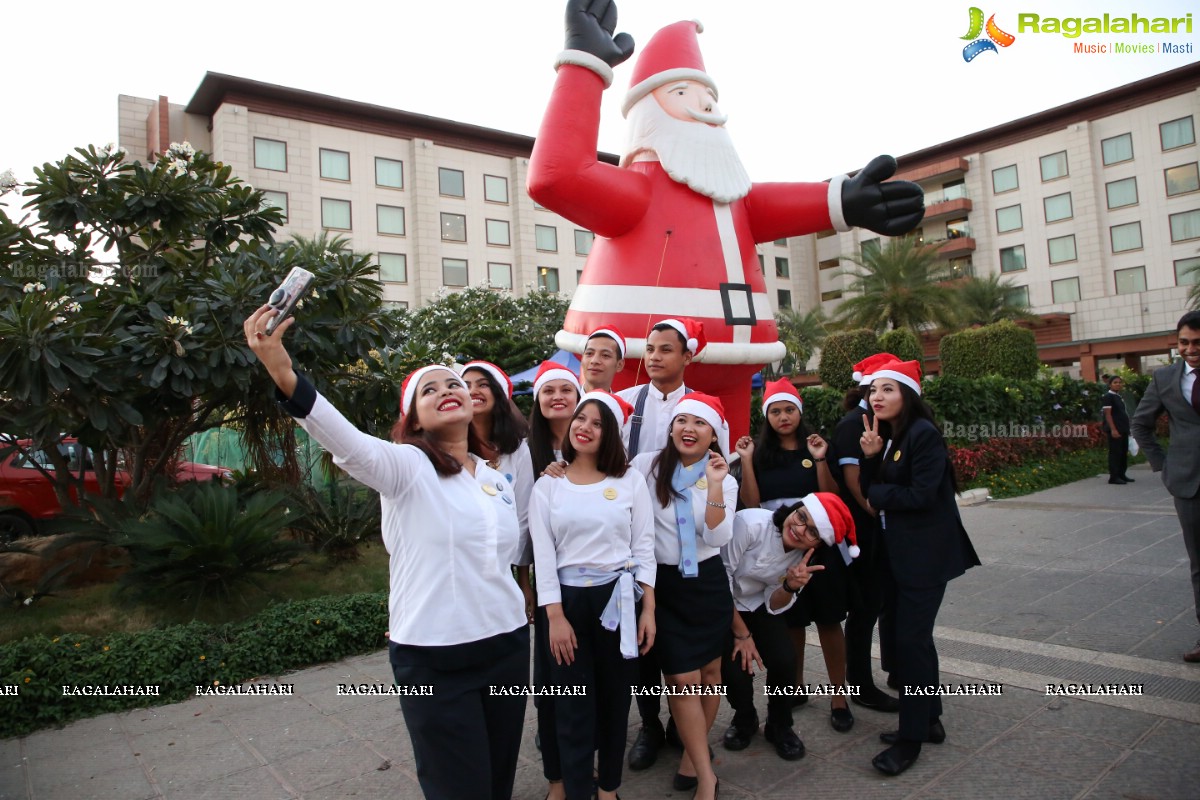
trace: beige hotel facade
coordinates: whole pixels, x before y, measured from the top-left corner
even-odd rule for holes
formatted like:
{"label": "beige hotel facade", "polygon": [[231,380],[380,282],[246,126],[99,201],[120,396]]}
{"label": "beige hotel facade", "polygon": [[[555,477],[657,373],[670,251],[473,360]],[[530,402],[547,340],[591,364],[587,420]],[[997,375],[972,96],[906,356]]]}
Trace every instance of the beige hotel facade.
{"label": "beige hotel facade", "polygon": [[[1043,361],[1078,370],[1086,378],[1122,360],[1132,366],[1167,352],[1200,258],[1200,179],[1195,121],[1200,111],[1200,63],[1191,65],[899,157],[899,176],[919,182],[926,190],[926,216],[918,232],[957,275],[1003,275],[1046,323],[1035,329]],[[593,235],[531,201],[523,189],[534,138],[211,72],[186,105],[126,96],[119,97],[120,144],[135,158],[146,160],[184,139],[226,164],[283,210],[288,220],[279,235],[331,233],[347,236],[355,250],[377,254],[386,303],[414,308],[442,291],[483,283],[521,293],[536,285],[568,294],[576,287]],[[760,260],[773,305],[833,311],[850,284],[843,255],[882,244],[870,231],[830,232],[759,245]]]}

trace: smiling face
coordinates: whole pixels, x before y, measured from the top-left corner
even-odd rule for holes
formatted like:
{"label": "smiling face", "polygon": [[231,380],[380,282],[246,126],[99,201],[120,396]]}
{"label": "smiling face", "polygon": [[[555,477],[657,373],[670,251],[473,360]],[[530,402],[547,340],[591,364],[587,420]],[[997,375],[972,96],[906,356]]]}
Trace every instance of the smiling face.
{"label": "smiling face", "polygon": [[581,357],[581,377],[589,390],[600,389],[609,390],[617,373],[624,368],[624,360],[621,356],[616,342],[609,337],[597,335],[587,341],[584,352]]}
{"label": "smiling face", "polygon": [[652,330],[646,340],[644,363],[651,380],[664,385],[674,385],[682,382],[685,368],[691,363],[692,355],[686,349],[678,332],[673,329],[667,330]]}
{"label": "smiling face", "polygon": [[672,422],[670,433],[670,438],[679,452],[683,463],[689,465],[699,460],[710,448],[711,444],[717,440],[717,434],[709,423],[701,417],[685,413],[677,415]]}
{"label": "smiling face", "polygon": [[594,402],[587,402],[579,409],[572,420],[569,430],[569,437],[576,453],[581,454],[595,454],[599,452],[602,441],[602,419],[600,410]]}
{"label": "smiling face", "polygon": [[463,378],[470,395],[474,416],[490,414],[495,407],[495,397],[486,373],[477,369],[471,369],[464,373]]}
{"label": "smiling face", "polygon": [[542,386],[538,395],[539,408],[543,417],[548,420],[561,419],[569,419],[574,415],[574,411],[579,399],[579,394],[575,387],[569,380],[550,380]]}
{"label": "smiling face", "polygon": [[461,378],[451,370],[432,370],[422,377],[415,393],[414,404],[415,421],[413,431],[427,431],[436,434],[442,431],[469,425],[473,416],[470,396]]}
{"label": "smiling face", "polygon": [[1181,356],[1189,368],[1193,369],[1200,368],[1200,330],[1186,325],[1179,328],[1177,335],[1178,339],[1177,344]]}
{"label": "smiling face", "polygon": [[807,510],[801,505],[786,518],[781,530],[782,543],[785,550],[807,550],[819,546],[822,542],[812,522]]}
{"label": "smiling face", "polygon": [[715,126],[723,125],[725,120],[717,109],[715,92],[709,87],[697,81],[691,80],[683,80],[666,84],[651,92],[664,112],[673,118],[686,122],[699,122]]}
{"label": "smiling face", "polygon": [[882,421],[891,422],[898,418],[903,408],[903,399],[898,382],[889,378],[879,378],[872,383],[869,402],[877,418]]}
{"label": "smiling face", "polygon": [[772,429],[782,437],[790,435],[795,433],[801,420],[801,411],[795,404],[785,401],[778,401],[768,405],[767,414],[767,419]]}

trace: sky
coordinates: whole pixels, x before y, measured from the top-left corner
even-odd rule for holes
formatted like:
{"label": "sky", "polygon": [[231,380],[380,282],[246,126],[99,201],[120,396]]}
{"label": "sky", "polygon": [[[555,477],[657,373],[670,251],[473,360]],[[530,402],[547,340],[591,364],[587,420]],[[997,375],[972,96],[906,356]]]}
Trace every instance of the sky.
{"label": "sky", "polygon": [[[859,168],[880,152],[898,156],[1192,63],[1200,56],[1200,6],[1180,0],[1026,0],[978,5],[1014,42],[964,62],[972,2],[895,3],[876,0],[806,3],[791,0],[617,0],[618,29],[644,44],[657,29],[681,19],[698,19],[706,29],[699,39],[707,72],[716,82],[731,135],[753,180],[818,180]],[[20,181],[32,178],[32,166],[61,159],[76,146],[117,141],[117,96],[166,97],[186,105],[207,70],[528,135],[535,135],[554,79],[553,60],[563,48],[564,0],[433,0],[384,3],[349,0],[312,6],[220,0],[177,6],[131,0],[107,2],[100,17],[92,3],[8,0],[4,4],[4,112],[0,119],[0,172],[11,167]],[[1095,17],[1183,17],[1191,10],[1193,32],[1172,35],[1086,34],[1072,40],[1057,33],[1019,31],[1018,14],[1050,18]],[[634,60],[617,67],[614,85],[605,95],[599,144],[602,150],[620,152],[624,130],[620,107]],[[1076,54],[1072,44],[1157,43],[1189,44],[1192,54]]]}

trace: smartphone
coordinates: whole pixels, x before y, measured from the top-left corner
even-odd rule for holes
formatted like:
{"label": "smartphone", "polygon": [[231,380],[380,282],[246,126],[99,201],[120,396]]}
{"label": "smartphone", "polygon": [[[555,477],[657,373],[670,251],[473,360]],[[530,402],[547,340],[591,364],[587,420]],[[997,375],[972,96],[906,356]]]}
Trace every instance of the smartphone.
{"label": "smartphone", "polygon": [[265,334],[270,336],[278,325],[291,316],[296,304],[310,287],[315,279],[314,274],[300,267],[294,267],[279,287],[272,292],[268,301],[268,305],[277,310],[277,314],[269,320],[265,327]]}

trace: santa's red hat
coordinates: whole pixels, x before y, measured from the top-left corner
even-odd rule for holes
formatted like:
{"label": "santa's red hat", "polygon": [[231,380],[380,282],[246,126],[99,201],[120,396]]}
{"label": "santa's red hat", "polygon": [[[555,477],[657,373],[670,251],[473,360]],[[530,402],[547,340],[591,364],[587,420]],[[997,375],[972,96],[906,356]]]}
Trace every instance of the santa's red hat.
{"label": "santa's red hat", "polygon": [[873,381],[883,378],[894,380],[909,387],[920,396],[921,392],[921,384],[922,370],[919,362],[914,360],[905,362],[896,360],[885,364],[875,369],[872,375]]}
{"label": "santa's red hat", "polygon": [[595,390],[584,393],[576,407],[576,412],[586,402],[594,400],[606,406],[612,413],[616,419],[618,427],[623,427],[634,412],[634,407],[622,398],[605,390]]}
{"label": "santa's red hat", "polygon": [[436,370],[446,370],[457,377],[458,373],[450,366],[438,364],[432,364],[420,368],[409,374],[402,383],[401,390],[401,403],[400,412],[403,417],[411,407],[416,390],[422,378],[429,373]]}
{"label": "santa's red hat", "polygon": [[803,407],[801,396],[796,388],[789,379],[785,377],[778,380],[764,385],[762,410],[765,416],[770,405],[776,402],[792,402],[802,413]]}
{"label": "santa's red hat", "polygon": [[543,386],[550,381],[557,380],[567,380],[575,387],[578,393],[582,394],[582,388],[578,378],[569,368],[557,362],[546,360],[540,366],[533,385],[535,399]]}
{"label": "santa's red hat", "polygon": [[595,337],[600,336],[607,337],[613,340],[617,344],[619,358],[624,359],[626,352],[626,344],[624,336],[616,326],[608,324],[604,324],[594,330],[588,335],[587,340],[588,341]]}
{"label": "santa's red hat", "polygon": [[698,42],[697,35],[703,31],[703,26],[697,20],[677,22],[658,31],[641,51],[634,68],[629,89],[622,106],[622,116],[627,116],[629,111],[637,102],[656,89],[670,82],[690,80],[699,82],[709,87],[716,96],[717,90],[714,80],[706,73]]}
{"label": "santa's red hat", "polygon": [[833,546],[848,540],[849,544],[847,551],[851,558],[856,558],[862,553],[857,544],[855,523],[848,508],[837,494],[826,492],[814,492],[800,499],[816,529],[819,536],[826,545]]}
{"label": "santa's red hat", "polygon": [[896,356],[889,353],[877,353],[866,358],[854,365],[853,379],[860,385],[869,385],[871,382],[871,376],[874,369],[887,363],[901,360]]}
{"label": "santa's red hat", "polygon": [[685,395],[677,404],[674,411],[675,416],[682,414],[688,414],[702,418],[712,427],[717,434],[718,440],[722,455],[727,455],[729,451],[729,427],[725,417],[725,412],[721,400],[714,396],[697,392],[693,392]]}
{"label": "santa's red hat", "polygon": [[661,320],[653,326],[666,325],[677,331],[685,341],[685,347],[694,356],[699,355],[707,345],[707,341],[702,323],[693,319],[684,317]]}
{"label": "santa's red hat", "polygon": [[513,389],[513,385],[511,379],[503,370],[493,363],[481,360],[467,362],[463,367],[463,373],[469,370],[474,369],[484,371],[492,377],[502,389],[507,397],[511,400]]}

